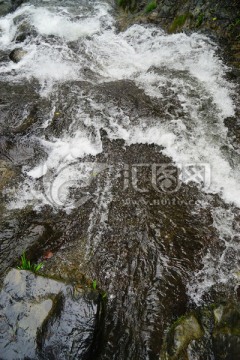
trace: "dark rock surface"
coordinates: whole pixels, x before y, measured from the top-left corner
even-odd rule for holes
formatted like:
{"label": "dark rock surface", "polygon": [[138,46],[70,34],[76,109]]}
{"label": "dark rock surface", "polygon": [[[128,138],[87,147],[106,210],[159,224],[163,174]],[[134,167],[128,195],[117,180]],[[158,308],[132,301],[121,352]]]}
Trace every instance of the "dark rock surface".
{"label": "dark rock surface", "polygon": [[29,0],[11,0],[12,6],[12,8],[10,9],[14,10],[20,6],[24,3],[28,1]]}
{"label": "dark rock surface", "polygon": [[4,281],[0,299],[0,340],[1,360],[28,359],[93,359],[95,355],[97,338],[96,338],[102,315],[101,304],[98,292],[94,291],[78,289],[55,280],[36,275],[28,271],[12,269],[7,275]]}
{"label": "dark rock surface", "polygon": [[22,4],[27,1],[25,0],[0,0],[0,16],[4,16],[8,13],[15,10]]}
{"label": "dark rock surface", "polygon": [[7,14],[11,9],[12,5],[11,0],[1,0],[0,3],[0,16],[3,16]]}
{"label": "dark rock surface", "polygon": [[[99,174],[86,189],[91,194],[102,194],[105,198],[95,196],[82,206],[78,206],[69,214],[60,211],[55,214],[45,206],[38,214],[27,209],[6,213],[1,223],[0,252],[1,270],[13,264],[25,249],[31,262],[42,261],[45,251],[51,251],[54,255],[45,262],[44,273],[67,281],[80,283],[83,273],[87,278],[96,279],[99,286],[106,290],[110,300],[106,312],[106,324],[103,349],[101,359],[133,359],[147,358],[149,351],[154,360],[159,357],[163,333],[169,323],[186,312],[188,301],[185,285],[192,273],[200,269],[199,254],[205,254],[208,248],[214,248],[218,241],[218,236],[212,225],[211,206],[201,209],[197,206],[197,201],[204,198],[195,186],[182,186],[176,195],[168,195],[160,194],[154,190],[149,180],[151,175],[146,168],[138,182],[139,188],[146,188],[147,192],[143,194],[135,189],[130,181],[128,188],[124,190],[124,164],[130,165],[130,180],[132,164],[161,163],[171,163],[170,159],[163,155],[159,146],[144,144],[137,144],[129,146],[122,140],[109,140],[106,132],[101,131],[103,150],[94,160],[98,163],[114,164],[113,171],[107,170]],[[181,106],[168,89],[163,99],[154,99],[148,96],[133,83],[125,80],[99,84],[95,88],[88,83],[70,82],[59,87],[58,101],[56,105],[58,115],[54,114],[52,122],[47,129],[39,126],[47,117],[49,106],[35,95],[30,84],[23,90],[15,85],[15,97],[23,93],[22,104],[18,104],[13,95],[12,86],[2,86],[2,97],[4,101],[3,119],[9,119],[3,122],[6,135],[2,141],[2,153],[13,157],[13,164],[20,164],[20,151],[14,148],[20,136],[32,149],[34,144],[29,141],[29,134],[55,136],[59,137],[70,127],[72,119],[70,115],[69,106],[72,92],[79,93],[80,87],[84,88],[86,98],[92,99],[98,104],[109,104],[103,109],[106,120],[105,130],[109,128],[108,119],[108,111],[113,108],[122,109],[117,120],[120,125],[124,114],[129,116],[131,122],[138,124],[139,120],[150,115],[162,122],[172,120],[169,112],[181,116]],[[81,186],[72,193],[76,202],[82,197]],[[37,160],[33,152],[32,159],[21,160],[21,164],[28,164]],[[52,354],[45,346],[43,353],[46,358],[51,358]],[[89,112],[88,103],[79,99],[82,107]],[[222,206],[217,200],[209,198],[209,202],[213,201],[214,207]],[[162,259],[169,259],[165,270],[162,264]],[[93,158],[89,156],[80,161],[92,162]],[[23,107],[28,110],[25,116],[21,117]],[[102,212],[106,218],[106,224],[101,221]],[[171,97],[171,109],[167,104]],[[108,205],[102,208],[104,199]],[[34,151],[39,147],[35,143]],[[59,328],[56,322],[54,330]],[[11,105],[16,110],[11,112]],[[78,130],[73,126],[71,131]],[[111,191],[108,187],[111,180]],[[52,350],[52,342],[48,344]]]}

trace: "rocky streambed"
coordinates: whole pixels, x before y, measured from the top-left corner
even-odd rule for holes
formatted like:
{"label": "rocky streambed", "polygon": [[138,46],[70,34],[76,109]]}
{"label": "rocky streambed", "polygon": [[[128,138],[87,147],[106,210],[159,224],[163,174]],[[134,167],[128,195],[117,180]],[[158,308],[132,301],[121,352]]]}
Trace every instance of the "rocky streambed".
{"label": "rocky streambed", "polygon": [[[0,126],[1,216],[0,253],[2,288],[0,297],[1,325],[0,347],[2,359],[172,359],[238,359],[239,349],[239,134],[239,85],[236,69],[227,67],[220,55],[219,48],[211,37],[198,33],[168,35],[157,25],[140,23],[119,33],[119,18],[111,2],[54,1],[31,2],[0,18]],[[44,267],[36,274],[9,268],[20,266],[20,257],[24,251],[32,264],[43,262]],[[9,59],[9,54],[17,48],[23,49],[25,55],[15,63]]]}

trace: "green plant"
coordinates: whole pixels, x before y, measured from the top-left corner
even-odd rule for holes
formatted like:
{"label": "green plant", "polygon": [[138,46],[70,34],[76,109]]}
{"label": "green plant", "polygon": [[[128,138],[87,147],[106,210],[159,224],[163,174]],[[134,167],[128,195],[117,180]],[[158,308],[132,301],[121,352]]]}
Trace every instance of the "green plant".
{"label": "green plant", "polygon": [[21,266],[16,267],[21,270],[29,270],[34,272],[38,272],[43,266],[43,263],[35,264],[31,264],[30,260],[27,260],[25,252],[21,255]]}
{"label": "green plant", "polygon": [[93,289],[96,290],[97,288],[97,281],[95,280],[93,280],[92,285]]}
{"label": "green plant", "polygon": [[145,9],[145,13],[149,13],[155,9],[156,9],[157,5],[156,1],[154,0],[152,1],[146,5]]}
{"label": "green plant", "polygon": [[234,28],[238,26],[239,24],[240,26],[240,18],[236,18],[234,22],[229,25],[229,30],[234,30]]}
{"label": "green plant", "polygon": [[187,18],[191,17],[191,14],[182,14],[184,15],[180,15],[175,18],[169,29],[170,33],[174,32],[178,29],[181,29],[185,23],[187,19]]}
{"label": "green plant", "polygon": [[200,14],[199,14],[197,18],[196,27],[200,27],[202,25],[204,18],[204,14],[202,13]]}
{"label": "green plant", "polygon": [[240,25],[240,18],[237,18],[235,21],[234,25],[236,25],[234,26]]}
{"label": "green plant", "polygon": [[108,293],[104,292],[101,294],[102,298],[103,299],[107,299],[107,294]]}
{"label": "green plant", "polygon": [[126,1],[122,0],[117,0],[118,5],[121,7],[126,7]]}
{"label": "green plant", "polygon": [[133,0],[116,0],[117,5],[126,11],[133,11],[135,10],[137,1]]}

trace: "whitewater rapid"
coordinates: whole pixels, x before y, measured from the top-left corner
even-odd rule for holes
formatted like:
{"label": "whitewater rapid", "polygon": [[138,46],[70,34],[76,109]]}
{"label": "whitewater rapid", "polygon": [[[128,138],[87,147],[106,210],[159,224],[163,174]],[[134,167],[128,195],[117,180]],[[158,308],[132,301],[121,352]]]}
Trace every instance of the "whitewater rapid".
{"label": "whitewater rapid", "polygon": [[[189,164],[205,164],[210,170],[210,183],[203,190],[210,194],[217,194],[227,203],[240,207],[240,179],[239,152],[233,148],[227,136],[227,129],[224,124],[224,119],[235,115],[235,105],[233,99],[235,88],[233,84],[226,80],[227,67],[219,57],[217,45],[205,35],[194,33],[189,35],[182,33],[169,35],[154,25],[133,25],[123,32],[119,32],[113,15],[111,5],[104,2],[93,2],[76,8],[72,2],[63,7],[44,2],[44,6],[25,4],[14,12],[0,19],[0,50],[9,53],[16,47],[15,38],[25,25],[31,33],[21,45],[28,54],[17,64],[4,60],[0,64],[0,79],[16,84],[37,81],[41,97],[52,100],[52,108],[43,120],[41,127],[46,130],[52,123],[54,114],[58,114],[58,86],[71,81],[87,82],[93,86],[120,80],[130,80],[150,98],[166,102],[161,116],[151,115],[134,118],[127,112],[110,103],[100,103],[95,96],[88,100],[87,107],[84,92],[73,91],[71,104],[67,116],[71,118],[71,126],[58,137],[54,134],[47,138],[43,135],[37,138],[47,153],[47,157],[35,166],[25,166],[22,170],[24,180],[19,186],[16,198],[11,201],[11,208],[23,208],[29,204],[40,210],[44,204],[52,204],[51,198],[57,208],[71,209],[75,204],[67,202],[70,186],[86,186],[92,173],[102,171],[104,165],[99,164],[82,167],[77,160],[89,155],[95,156],[102,152],[100,129],[104,129],[110,139],[124,139],[127,146],[133,144],[155,144],[163,147],[163,153],[172,159],[175,164],[180,167]],[[213,261],[208,254],[203,260],[203,270],[197,274],[193,274],[193,283],[189,283],[189,294],[195,294],[198,286],[198,296],[192,295],[196,302],[200,301],[203,293],[216,281],[226,282],[235,275],[235,269],[221,269],[221,256]],[[227,220],[223,231],[231,231],[227,246],[231,246],[233,237],[236,251],[236,234],[232,232],[232,222]],[[221,222],[215,212],[215,224],[224,239]],[[179,111],[171,111],[171,103],[179,104]],[[45,193],[40,187],[38,180],[44,178]],[[222,209],[221,220],[227,215]],[[59,199],[58,190],[64,188]],[[229,209],[228,218],[232,216]]]}

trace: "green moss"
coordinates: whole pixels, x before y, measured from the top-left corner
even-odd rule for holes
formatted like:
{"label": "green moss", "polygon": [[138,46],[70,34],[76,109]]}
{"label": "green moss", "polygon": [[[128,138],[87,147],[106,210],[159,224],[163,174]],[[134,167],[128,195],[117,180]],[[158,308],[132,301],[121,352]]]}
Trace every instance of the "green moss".
{"label": "green moss", "polygon": [[155,9],[156,9],[157,5],[156,1],[151,1],[151,2],[147,4],[144,11],[146,12],[144,13],[149,13]]}
{"label": "green moss", "polygon": [[169,29],[170,32],[174,32],[178,29],[181,29],[185,23],[187,19],[189,16],[189,14],[182,14],[184,15],[177,16],[174,20]]}
{"label": "green moss", "polygon": [[[238,31],[238,30],[240,23],[240,18],[236,18],[228,27],[229,31],[233,33],[236,31]],[[239,36],[238,34],[237,39]]]}
{"label": "green moss", "polygon": [[117,4],[121,7],[125,8],[127,3],[127,1],[125,0],[117,0]]}
{"label": "green moss", "polygon": [[188,359],[187,354],[187,350],[190,343],[195,340],[197,348],[209,344],[209,339],[218,345],[224,342],[231,345],[225,349],[229,355],[239,341],[240,335],[240,308],[238,303],[226,302],[219,304],[212,304],[206,307],[199,308],[177,319],[171,326],[164,340],[160,356],[160,360],[183,360]]}
{"label": "green moss", "polygon": [[214,331],[213,335],[215,336],[223,334],[226,335],[236,336],[240,337],[240,329],[238,328],[229,328],[229,327],[227,324],[226,326],[221,328],[216,331]]}
{"label": "green moss", "polygon": [[203,330],[196,317],[193,313],[187,314],[189,315],[182,316],[173,323],[167,335],[165,343],[163,347],[163,354],[162,358],[164,359],[164,352],[165,354],[165,358],[172,359],[170,360],[180,359],[182,355],[191,341],[200,339],[204,334]]}
{"label": "green moss", "polygon": [[234,27],[240,25],[240,18],[236,18],[235,20],[230,26]]}
{"label": "green moss", "polygon": [[200,27],[202,25],[205,15],[202,13],[200,13],[197,18],[196,25],[196,27]]}
{"label": "green moss", "polygon": [[134,11],[136,9],[137,3],[136,5],[136,0],[116,0],[118,6],[124,9],[125,10]]}
{"label": "green moss", "polygon": [[215,318],[215,326],[214,333],[215,335],[220,334],[227,334],[231,335],[240,336],[240,310],[238,306],[234,304],[229,303],[228,305],[224,306],[222,305],[217,308],[214,312]]}

